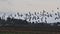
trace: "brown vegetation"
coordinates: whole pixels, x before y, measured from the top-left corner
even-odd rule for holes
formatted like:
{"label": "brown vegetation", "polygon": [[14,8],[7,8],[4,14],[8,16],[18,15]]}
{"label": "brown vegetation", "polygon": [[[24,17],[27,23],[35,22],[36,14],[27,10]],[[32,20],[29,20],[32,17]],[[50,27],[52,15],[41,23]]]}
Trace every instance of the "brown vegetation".
{"label": "brown vegetation", "polygon": [[2,27],[1,29],[0,27],[0,32],[23,32],[35,34],[60,34],[60,29],[55,28],[51,27],[53,28],[41,27],[37,28],[33,28],[29,27],[31,28],[25,27],[27,28],[23,27],[22,28],[16,27],[18,28],[14,27]]}

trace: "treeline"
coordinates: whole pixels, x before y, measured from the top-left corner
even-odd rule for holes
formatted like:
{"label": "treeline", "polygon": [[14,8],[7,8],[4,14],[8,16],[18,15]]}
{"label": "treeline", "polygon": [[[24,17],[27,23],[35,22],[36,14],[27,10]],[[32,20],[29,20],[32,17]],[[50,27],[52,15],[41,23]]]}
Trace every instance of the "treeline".
{"label": "treeline", "polygon": [[39,23],[33,23],[35,22],[32,23],[28,22],[25,20],[20,19],[16,19],[8,17],[7,16],[7,20],[1,19],[0,17],[0,27],[43,27],[56,26],[60,26],[60,22],[54,23],[43,23],[45,22]]}
{"label": "treeline", "polygon": [[8,20],[1,19],[0,17],[0,27],[3,26],[18,26],[26,24],[27,24],[29,23],[25,20],[17,19],[12,18],[12,20],[9,16],[7,19]]}

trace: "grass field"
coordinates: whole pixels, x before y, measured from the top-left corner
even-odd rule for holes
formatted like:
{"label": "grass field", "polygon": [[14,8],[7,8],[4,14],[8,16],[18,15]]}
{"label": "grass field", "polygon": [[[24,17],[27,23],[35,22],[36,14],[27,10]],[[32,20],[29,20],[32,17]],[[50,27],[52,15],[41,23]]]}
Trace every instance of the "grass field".
{"label": "grass field", "polygon": [[0,34],[60,34],[60,32],[45,32],[47,31],[43,32],[39,31],[40,32],[36,31],[38,32],[0,32]]}
{"label": "grass field", "polygon": [[60,34],[60,27],[59,29],[57,28],[53,28],[55,27],[51,28],[44,27],[36,28],[13,28],[9,27],[11,28],[0,28],[0,34]]}
{"label": "grass field", "polygon": [[31,34],[33,33],[27,32],[0,32],[0,34]]}

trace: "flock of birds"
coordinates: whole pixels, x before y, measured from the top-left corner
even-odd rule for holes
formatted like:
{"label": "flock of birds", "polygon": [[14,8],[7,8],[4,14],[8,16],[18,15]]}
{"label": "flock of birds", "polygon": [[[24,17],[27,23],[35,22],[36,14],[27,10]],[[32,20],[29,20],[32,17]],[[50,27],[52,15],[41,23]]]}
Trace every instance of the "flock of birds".
{"label": "flock of birds", "polygon": [[[34,22],[35,23],[51,23],[60,22],[60,12],[59,11],[55,12],[54,11],[50,12],[47,12],[44,10],[40,12],[36,12],[32,13],[31,12],[22,14],[18,12],[15,14],[7,14],[5,13],[1,15],[0,13],[0,18],[6,20],[7,20],[7,16],[8,17],[16,19],[20,19],[25,20],[32,23]],[[57,9],[58,9],[58,8],[57,7]]]}

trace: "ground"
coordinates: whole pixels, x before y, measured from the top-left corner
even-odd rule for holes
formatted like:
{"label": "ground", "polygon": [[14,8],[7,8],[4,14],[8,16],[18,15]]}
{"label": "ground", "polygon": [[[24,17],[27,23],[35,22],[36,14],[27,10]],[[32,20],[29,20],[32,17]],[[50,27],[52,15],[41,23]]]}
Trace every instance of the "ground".
{"label": "ground", "polygon": [[56,29],[52,28],[13,28],[9,27],[11,28],[0,28],[0,34],[60,34],[60,29],[54,28]]}

